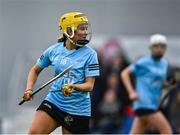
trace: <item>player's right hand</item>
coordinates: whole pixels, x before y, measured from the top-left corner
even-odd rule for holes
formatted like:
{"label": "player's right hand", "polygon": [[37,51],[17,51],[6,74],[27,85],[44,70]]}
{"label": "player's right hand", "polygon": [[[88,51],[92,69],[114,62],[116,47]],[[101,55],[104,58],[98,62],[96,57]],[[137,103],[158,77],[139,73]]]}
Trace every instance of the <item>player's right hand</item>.
{"label": "player's right hand", "polygon": [[23,97],[23,100],[28,101],[33,97],[31,97],[32,91],[32,89],[27,89],[29,90],[25,90]]}
{"label": "player's right hand", "polygon": [[136,92],[133,92],[129,94],[129,99],[133,101],[140,99],[139,98]]}

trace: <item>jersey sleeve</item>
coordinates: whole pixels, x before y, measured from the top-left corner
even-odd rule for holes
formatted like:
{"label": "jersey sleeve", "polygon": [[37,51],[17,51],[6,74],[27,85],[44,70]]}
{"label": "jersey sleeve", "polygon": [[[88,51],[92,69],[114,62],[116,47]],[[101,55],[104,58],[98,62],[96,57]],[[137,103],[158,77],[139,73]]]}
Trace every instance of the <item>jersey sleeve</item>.
{"label": "jersey sleeve", "polygon": [[131,70],[133,73],[137,73],[140,68],[143,67],[144,63],[145,65],[145,59],[143,58],[141,58],[134,63],[130,64],[130,66],[129,66]]}
{"label": "jersey sleeve", "polygon": [[50,55],[51,55],[52,48],[51,47],[49,48],[43,52],[43,53],[37,61],[36,63],[39,67],[43,69],[49,66],[50,65],[51,65]]}
{"label": "jersey sleeve", "polygon": [[88,58],[88,60],[86,64],[85,71],[85,75],[86,77],[93,76],[99,76],[100,75],[99,70],[99,65],[98,58],[96,53],[92,54],[91,54],[90,58]]}

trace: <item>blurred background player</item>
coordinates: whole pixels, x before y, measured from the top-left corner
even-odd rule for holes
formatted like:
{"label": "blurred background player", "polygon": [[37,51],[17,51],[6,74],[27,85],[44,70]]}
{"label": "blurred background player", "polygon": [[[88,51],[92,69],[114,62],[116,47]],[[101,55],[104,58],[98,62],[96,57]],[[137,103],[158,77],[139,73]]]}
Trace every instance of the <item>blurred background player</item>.
{"label": "blurred background player", "polygon": [[[168,63],[163,57],[167,47],[167,40],[165,36],[160,34],[155,34],[150,37],[150,44],[151,56],[147,56],[143,57],[138,60],[133,64],[132,64],[123,71],[121,75],[124,83],[127,89],[129,96],[129,97],[133,102],[134,100],[133,106],[135,113],[136,116],[134,120],[133,125],[131,129],[131,133],[134,134],[144,133],[148,128],[148,127],[152,127],[158,131],[160,133],[165,133],[169,134],[173,132],[172,131],[170,125],[167,120],[164,116],[158,109],[159,102],[162,89],[164,85],[165,84],[170,85],[169,83],[165,83],[167,77]],[[135,75],[136,79],[136,88],[133,88],[132,84],[130,80],[130,74],[132,73]]]}
{"label": "blurred background player", "polygon": [[89,133],[89,121],[91,114],[91,105],[89,92],[92,91],[94,84],[95,80],[95,76],[99,76],[99,66],[96,52],[89,46],[89,42],[91,38],[91,34],[90,27],[88,20],[85,14],[78,12],[71,12],[63,15],[60,19],[59,25],[62,32],[63,36],[58,42],[47,49],[37,61],[37,62],[31,69],[28,76],[27,85],[26,89],[23,96],[24,100],[30,100],[30,96],[33,90],[33,87],[36,81],[38,76],[42,70],[50,65],[54,67],[55,76],[58,74],[70,65],[73,64],[73,68],[66,74],[61,78],[55,81],[50,89],[48,94],[45,99],[42,103],[37,110],[30,128],[29,130],[29,134],[48,134],[55,130],[57,127],[62,126],[62,130],[63,134],[72,133]]}

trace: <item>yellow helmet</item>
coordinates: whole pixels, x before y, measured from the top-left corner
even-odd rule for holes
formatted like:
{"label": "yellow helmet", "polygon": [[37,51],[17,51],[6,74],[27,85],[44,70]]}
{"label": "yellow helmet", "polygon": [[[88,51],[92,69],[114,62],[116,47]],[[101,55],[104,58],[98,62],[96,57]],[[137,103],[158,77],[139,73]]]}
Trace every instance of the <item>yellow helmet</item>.
{"label": "yellow helmet", "polygon": [[[60,17],[59,26],[64,35],[66,35],[69,40],[73,43],[78,46],[82,46],[88,43],[89,43],[89,42],[91,39],[91,31],[89,34],[88,32],[89,38],[88,40],[79,41],[81,40],[76,41],[72,41],[74,40],[70,39],[74,37],[74,31],[76,31],[79,25],[82,24],[87,24],[88,26],[89,27],[90,27],[89,24],[87,17],[84,13],[78,12],[68,12],[70,13],[66,13]],[[68,34],[67,29],[67,28],[71,28],[72,34],[70,35]]]}
{"label": "yellow helmet", "polygon": [[59,23],[59,25],[60,29],[64,32],[62,33],[66,32],[67,27],[73,27],[74,30],[76,30],[78,26],[79,25],[84,23],[88,23],[88,19],[87,19],[86,15],[80,12],[70,12],[68,13],[67,13],[61,16]]}

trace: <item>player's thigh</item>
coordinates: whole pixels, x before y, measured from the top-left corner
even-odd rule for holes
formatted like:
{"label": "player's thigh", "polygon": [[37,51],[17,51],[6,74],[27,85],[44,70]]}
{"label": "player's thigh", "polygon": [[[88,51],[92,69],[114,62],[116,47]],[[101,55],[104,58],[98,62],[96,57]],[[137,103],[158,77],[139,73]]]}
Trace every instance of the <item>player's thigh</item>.
{"label": "player's thigh", "polygon": [[133,122],[132,128],[131,129],[130,134],[140,134],[144,133],[144,132],[146,128],[146,124],[143,119],[139,117],[135,117],[134,121]]}
{"label": "player's thigh", "polygon": [[172,133],[171,127],[169,123],[162,113],[159,111],[153,114],[149,115],[148,120],[151,125],[152,126],[161,133],[165,133],[168,134]]}
{"label": "player's thigh", "polygon": [[40,110],[36,111],[36,112],[32,122],[31,126],[29,130],[29,134],[48,134],[52,132],[54,130],[59,126],[60,126],[58,122],[57,122],[45,112],[41,110]]}

